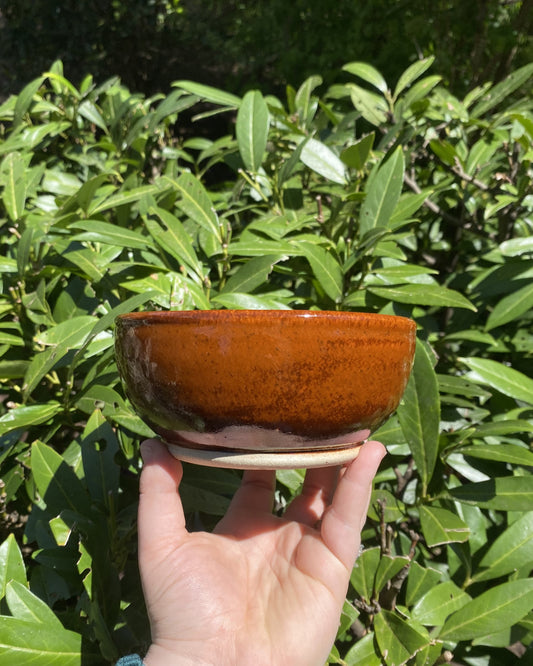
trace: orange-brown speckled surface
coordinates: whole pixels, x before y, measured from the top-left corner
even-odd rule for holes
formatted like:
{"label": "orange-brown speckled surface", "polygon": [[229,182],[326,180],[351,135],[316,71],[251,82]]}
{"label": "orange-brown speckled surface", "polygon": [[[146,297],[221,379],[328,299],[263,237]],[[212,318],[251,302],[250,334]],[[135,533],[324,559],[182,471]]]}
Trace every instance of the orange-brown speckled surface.
{"label": "orange-brown speckled surface", "polygon": [[407,382],[414,354],[416,325],[410,319],[381,315],[338,312],[274,311],[222,311],[136,313],[118,318],[116,334],[117,362],[130,399],[138,412],[156,431],[170,439],[174,431],[178,440],[188,431],[211,433],[243,427],[293,435],[283,446],[298,446],[297,439],[322,440],[377,427],[396,409]]}

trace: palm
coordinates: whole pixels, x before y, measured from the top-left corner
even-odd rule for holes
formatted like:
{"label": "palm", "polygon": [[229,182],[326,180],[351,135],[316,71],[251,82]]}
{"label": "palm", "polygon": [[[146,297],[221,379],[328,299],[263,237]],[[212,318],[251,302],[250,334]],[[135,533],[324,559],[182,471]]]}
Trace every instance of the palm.
{"label": "palm", "polygon": [[[274,482],[274,472],[247,472],[227,514],[212,533],[187,533],[176,487],[180,477],[181,466],[161,448],[157,449],[158,465],[147,464],[143,473],[139,521],[140,561],[146,600],[152,626],[152,640],[169,652],[190,655],[191,663],[244,664],[324,664],[334,639],[351,568],[359,543],[360,524],[342,534],[337,525],[344,520],[339,507],[325,512],[337,483],[338,471],[331,468],[308,473],[303,492],[288,509],[283,519],[271,514]],[[369,481],[363,498],[354,509],[361,524],[368,503]],[[374,458],[381,457],[381,448],[374,443]],[[340,493],[350,490],[344,480],[339,486]]]}

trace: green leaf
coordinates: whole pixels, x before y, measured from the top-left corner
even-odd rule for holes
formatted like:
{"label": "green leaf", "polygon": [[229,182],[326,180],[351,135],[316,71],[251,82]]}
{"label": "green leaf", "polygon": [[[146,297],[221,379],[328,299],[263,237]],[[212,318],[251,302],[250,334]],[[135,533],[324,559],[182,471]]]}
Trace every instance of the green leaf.
{"label": "green leaf", "polygon": [[411,606],[415,603],[438,584],[442,576],[441,572],[435,569],[423,567],[414,560],[410,567],[407,581],[406,598],[406,605]]}
{"label": "green leaf", "polygon": [[497,327],[519,318],[533,308],[533,282],[503,298],[497,303],[488,318],[485,328],[487,332]]}
{"label": "green leaf", "polygon": [[405,112],[410,109],[417,102],[427,97],[429,93],[442,79],[442,77],[437,75],[432,75],[420,80],[411,87],[400,100],[397,101],[395,111],[398,111],[400,115],[407,115]]}
{"label": "green leaf", "polygon": [[131,312],[151,299],[153,292],[149,291],[142,294],[138,294],[129,298],[113,308],[97,321],[81,348],[78,351],[73,361],[73,365],[84,351],[88,345],[90,341],[96,337],[100,333],[111,327],[118,316],[124,314]]}
{"label": "green leaf", "polygon": [[[178,307],[181,302],[182,291],[180,289],[181,281],[184,277],[180,274],[174,274],[175,280],[172,279],[170,274],[166,274],[155,272],[144,278],[137,280],[127,280],[119,285],[123,288],[136,293],[144,293],[149,290],[152,292],[151,300],[158,305],[165,309],[169,309],[174,307]],[[195,309],[189,307],[188,309]]]}
{"label": "green leaf", "polygon": [[203,271],[201,263],[196,254],[191,238],[178,218],[168,211],[159,207],[154,207],[150,209],[150,213],[155,215],[159,218],[166,228],[164,231],[153,221],[149,219],[145,219],[146,226],[151,235],[161,248],[175,258],[178,262],[182,262],[188,266],[199,276],[203,276]]}
{"label": "green leaf", "polygon": [[112,416],[112,420],[124,429],[138,435],[143,438],[150,438],[155,437],[155,433],[136,415],[128,411],[118,409],[113,412]]}
{"label": "green leaf", "polygon": [[61,257],[71,263],[75,268],[77,273],[80,273],[87,277],[93,282],[98,283],[103,277],[105,272],[96,260],[97,256],[92,249],[87,248],[83,250],[77,250],[65,252]]}
{"label": "green leaf", "polygon": [[44,190],[57,196],[66,196],[71,197],[77,193],[82,185],[81,181],[75,174],[55,168],[46,170],[43,180],[41,184]]}
{"label": "green leaf", "polygon": [[453,167],[458,156],[456,150],[452,143],[439,139],[432,139],[429,144],[431,149],[438,158],[445,164]]}
{"label": "green leaf", "polygon": [[[403,193],[400,198],[391,216],[389,224],[390,228],[393,229],[397,228],[401,224],[405,224],[406,221],[411,219],[413,215],[417,212],[424,202],[429,199],[432,192],[432,189],[427,189],[417,194],[413,193]],[[432,270],[426,267],[420,267],[429,272],[433,272]]]}
{"label": "green leaf", "polygon": [[[407,514],[405,505],[389,491],[377,488],[372,491],[371,501],[368,513],[369,517],[376,521],[380,521],[382,514],[386,523],[391,523],[399,521],[405,518]],[[380,429],[379,434],[374,433],[371,435],[383,443],[381,436],[382,430]]]}
{"label": "green leaf", "polygon": [[431,548],[435,546],[455,542],[463,542],[468,541],[470,534],[470,529],[466,523],[456,514],[446,509],[421,505],[419,509],[422,532],[424,536],[427,546]]}
{"label": "green leaf", "polygon": [[271,255],[267,255],[263,257],[256,257],[251,259],[238,268],[237,272],[232,275],[222,289],[221,293],[235,292],[248,293],[261,286],[266,283],[274,265],[281,259]]}
{"label": "green leaf", "polygon": [[439,389],[442,394],[449,394],[467,397],[478,397],[484,400],[490,397],[490,393],[480,387],[479,386],[468,381],[463,376],[447,375],[443,375],[437,374]]}
{"label": "green leaf", "polygon": [[393,96],[394,100],[398,98],[399,94],[407,88],[426,71],[431,67],[435,59],[433,55],[431,57],[416,61],[405,70],[401,75],[396,85]]}
{"label": "green leaf", "polygon": [[472,599],[469,595],[451,581],[447,581],[437,585],[428,591],[416,604],[412,610],[412,618],[417,621],[426,626],[436,626],[444,624],[447,617],[461,608]]}
{"label": "green leaf", "polygon": [[417,340],[414,366],[401,403],[397,411],[403,434],[410,447],[422,485],[422,493],[425,494],[437,460],[439,438],[440,416],[440,405],[437,378],[430,358],[423,344]]}
{"label": "green leaf", "polygon": [[23,389],[23,398],[25,402],[39,383],[66,354],[68,350],[62,346],[54,346],[34,355],[28,365],[24,376]]}
{"label": "green leaf", "polygon": [[298,239],[289,241],[284,239],[278,240],[267,240],[252,233],[248,233],[244,236],[240,236],[240,240],[230,243],[228,250],[229,254],[234,257],[250,257],[270,255],[277,256],[281,259],[285,256],[302,256]]}
{"label": "green leaf", "polygon": [[317,87],[321,85],[323,81],[322,76],[314,75],[307,78],[299,88],[294,99],[295,105],[301,124],[306,127],[309,127],[314,115],[317,106],[312,97],[311,94]]}
{"label": "green leaf", "polygon": [[31,463],[34,480],[39,494],[46,504],[49,511],[54,514],[58,514],[65,509],[70,509],[84,515],[90,515],[91,510],[89,498],[85,489],[71,468],[64,462],[63,458],[50,447],[38,441],[31,446]]}
{"label": "green leaf", "polygon": [[439,307],[451,307],[462,308],[476,311],[475,307],[468,299],[458,292],[439,285],[413,284],[387,287],[377,287],[369,286],[368,290],[378,296],[390,301],[408,304]]}
{"label": "green leaf", "polygon": [[94,220],[75,221],[70,228],[85,230],[85,232],[72,237],[72,240],[88,241],[107,244],[119,247],[144,250],[154,246],[151,238],[144,236],[140,233],[111,223]]}
{"label": "green leaf", "polygon": [[515,91],[528,81],[533,77],[533,62],[512,72],[506,79],[490,88],[481,100],[475,105],[470,114],[478,117],[483,115],[507,99]]}
{"label": "green leaf", "polygon": [[312,271],[326,294],[336,303],[341,302],[343,293],[343,275],[341,266],[334,256],[322,247],[313,243],[302,241],[300,246],[311,267]]}
{"label": "green leaf", "polygon": [[209,102],[219,105],[231,108],[238,108],[241,103],[241,99],[233,94],[223,91],[213,87],[191,81],[183,80],[172,83],[173,87],[178,87]]}
{"label": "green leaf", "polygon": [[276,471],[276,479],[286,487],[290,489],[293,495],[300,492],[305,476],[305,470],[301,469],[283,469]]}
{"label": "green leaf", "polygon": [[359,222],[359,234],[360,240],[371,230],[378,228],[387,228],[392,214],[399,200],[403,183],[404,165],[403,151],[400,145],[392,154],[367,181],[366,196],[361,207]]}
{"label": "green leaf", "polygon": [[0,436],[1,436],[13,430],[26,428],[37,425],[40,425],[47,422],[62,410],[62,406],[57,402],[53,401],[46,404],[39,404],[27,406],[21,406],[13,408],[0,418]]}
{"label": "green leaf", "polygon": [[410,563],[409,558],[402,556],[396,556],[382,555],[376,569],[374,581],[374,590],[376,594],[379,594],[390,580]]}
{"label": "green leaf", "polygon": [[380,658],[376,653],[374,646],[374,633],[370,632],[355,642],[344,657],[344,663],[347,666],[383,666]]}
{"label": "green leaf", "polygon": [[75,99],[77,100],[81,98],[81,94],[76,88],[63,74],[63,69],[61,61],[55,61],[52,65],[51,69],[43,74],[43,76],[47,77],[56,93],[63,95],[67,92]]}
{"label": "green leaf", "polygon": [[300,141],[291,154],[282,164],[278,174],[278,188],[282,186],[284,182],[290,178],[294,170],[300,161],[302,151],[306,144],[311,139],[308,137],[301,141]]}
{"label": "green leaf", "polygon": [[27,267],[29,263],[33,240],[33,228],[27,228],[23,233],[18,243],[17,252],[17,270],[20,276],[24,276]]}
{"label": "green leaf", "polygon": [[533,236],[528,236],[526,237],[515,238],[505,241],[500,244],[499,248],[503,255],[511,257],[519,256],[523,254],[533,252]]}
{"label": "green leaf", "polygon": [[38,91],[45,79],[45,76],[41,76],[30,82],[25,86],[17,97],[14,111],[13,124],[14,129],[18,127],[22,121],[24,116],[29,109],[35,95]]}
{"label": "green leaf", "polygon": [[229,293],[224,292],[212,297],[211,301],[218,306],[224,307],[228,309],[249,309],[254,310],[286,309],[290,309],[288,306],[267,295],[255,295],[235,292]]}
{"label": "green leaf", "polygon": [[79,105],[78,109],[78,113],[84,118],[94,125],[102,130],[108,135],[108,129],[106,124],[100,112],[96,106],[92,101],[87,99]]}
{"label": "green leaf", "polygon": [[422,648],[415,656],[414,666],[425,666],[438,664],[441,657],[443,646],[443,642],[432,639],[430,644]]}
{"label": "green leaf", "polygon": [[355,590],[363,600],[370,602],[374,594],[374,580],[376,571],[380,561],[381,553],[379,548],[364,549],[357,559],[351,574],[350,579],[351,584]]}
{"label": "green leaf", "polygon": [[368,91],[354,84],[347,84],[346,88],[349,90],[352,103],[361,116],[372,125],[379,127],[386,124],[387,120],[388,106],[383,97],[374,93]]}
{"label": "green leaf", "polygon": [[479,564],[479,569],[471,578],[471,583],[494,579],[511,573],[525,566],[533,566],[533,512],[529,511],[522,516],[503,531],[490,546]]}
{"label": "green leaf", "polygon": [[248,91],[244,97],[239,108],[236,123],[236,133],[238,148],[246,169],[253,172],[257,172],[261,166],[266,147],[269,128],[269,114],[268,107],[260,91]]}
{"label": "green leaf", "polygon": [[450,641],[463,641],[498,632],[519,622],[533,608],[533,579],[522,579],[501,584],[484,592],[451,615],[445,623],[438,637],[440,639]]}
{"label": "green leaf", "polygon": [[150,120],[148,130],[150,134],[156,132],[161,125],[169,116],[173,116],[195,104],[197,100],[195,98],[185,94],[183,90],[174,90],[163,98]]}
{"label": "green leaf", "polygon": [[62,628],[61,623],[51,608],[43,601],[29,590],[26,585],[16,581],[12,581],[7,585],[6,592],[6,598],[9,609],[13,616],[20,619],[39,624],[45,624],[49,627],[57,627]]}
{"label": "green leaf", "polygon": [[352,62],[343,66],[342,69],[360,78],[369,83],[383,93],[385,93],[388,89],[387,83],[379,71],[370,64],[363,62]]}
{"label": "green leaf", "polygon": [[0,273],[15,273],[17,270],[17,263],[14,259],[7,257],[0,257]]}
{"label": "green leaf", "polygon": [[181,198],[176,202],[180,209],[191,219],[217,239],[218,242],[222,243],[221,228],[217,215],[207,192],[201,183],[196,177],[189,173],[185,172],[177,180],[166,177],[164,178],[181,194]]}
{"label": "green leaf", "polygon": [[83,467],[88,489],[92,499],[100,502],[104,505],[108,505],[111,497],[118,492],[120,468],[115,461],[115,457],[119,450],[117,437],[113,429],[99,410],[95,410],[89,419],[82,436],[81,444]]}
{"label": "green leaf", "polygon": [[2,196],[5,208],[11,220],[15,222],[23,215],[26,199],[26,169],[25,162],[17,151],[7,155],[3,161],[1,167],[1,181],[4,186]]}
{"label": "green leaf", "polygon": [[480,507],[504,511],[529,511],[533,505],[533,486],[529,477],[508,476],[495,478],[477,483],[472,483],[450,489],[447,494],[452,498],[465,503],[476,505]]}
{"label": "green leaf", "polygon": [[93,177],[83,183],[83,185],[74,191],[72,195],[63,203],[60,209],[60,214],[64,215],[70,212],[74,212],[80,207],[86,214],[90,207],[100,186],[108,179],[108,175],[104,173]]}
{"label": "green leaf", "polygon": [[80,316],[63,322],[44,331],[36,336],[37,343],[44,345],[49,345],[51,347],[33,356],[25,374],[23,388],[23,396],[25,401],[42,379],[66,354],[71,349],[75,349],[83,346],[95,324],[99,320],[92,316]]}
{"label": "green leaf", "polygon": [[[469,456],[480,459],[489,460],[496,462],[501,462],[528,467],[533,467],[533,452],[528,449],[518,445],[508,444],[488,444],[476,443],[472,445],[462,446],[454,449],[454,453],[458,453],[464,456]],[[505,429],[505,428],[490,430],[491,434],[484,435],[479,433],[479,429],[472,433],[472,437],[487,436],[498,436],[520,432],[533,432],[533,427],[527,422],[528,428],[519,429],[513,428]],[[503,421],[502,426],[507,425]]]}
{"label": "green leaf", "polygon": [[7,586],[11,581],[15,581],[24,585],[27,585],[25,565],[22,554],[15,538],[14,534],[9,534],[5,541],[0,546],[0,600],[4,598]]}
{"label": "green leaf", "polygon": [[82,315],[67,320],[38,333],[35,337],[36,342],[41,345],[49,346],[61,345],[67,349],[72,349],[81,346],[85,340],[89,332],[97,321],[97,317],[90,315]]}
{"label": "green leaf", "polygon": [[119,208],[123,206],[139,202],[144,196],[161,194],[161,184],[155,185],[145,185],[129,190],[122,191],[110,196],[104,196],[103,199],[94,199],[92,204],[87,211],[89,215],[93,216],[106,211]]}
{"label": "green leaf", "polygon": [[499,362],[488,359],[473,357],[459,359],[472,371],[468,375],[469,379],[474,382],[489,386],[508,396],[520,401],[533,405],[533,380],[528,377],[524,374]]}
{"label": "green leaf", "polygon": [[348,166],[357,170],[358,171],[362,171],[366,163],[368,157],[373,146],[376,133],[372,132],[347,148],[343,150],[340,156],[341,160]]}
{"label": "green leaf", "polygon": [[300,158],[305,165],[328,180],[342,185],[346,184],[346,172],[344,164],[334,152],[330,148],[320,141],[311,138],[307,140],[301,151]]}
{"label": "green leaf", "polygon": [[395,613],[387,610],[383,610],[375,615],[374,626],[376,640],[386,666],[402,666],[420,650],[430,643],[429,634],[421,627],[417,626],[412,622],[408,622]]}
{"label": "green leaf", "polygon": [[48,136],[52,137],[57,135],[71,127],[71,123],[67,121],[65,122],[50,122],[46,124],[34,127],[27,128],[18,133],[13,135],[7,140],[0,144],[0,155],[9,153],[15,150],[27,150],[35,147]]}
{"label": "green leaf", "polygon": [[82,637],[78,634],[64,629],[61,625],[35,622],[9,616],[0,616],[0,666],[58,666],[78,666],[82,663],[81,650]]}
{"label": "green leaf", "polygon": [[423,279],[431,279],[422,277],[431,275],[434,271],[425,267],[409,264],[401,264],[385,267],[377,267],[372,273],[379,279],[388,284],[393,285],[405,283],[418,283]]}

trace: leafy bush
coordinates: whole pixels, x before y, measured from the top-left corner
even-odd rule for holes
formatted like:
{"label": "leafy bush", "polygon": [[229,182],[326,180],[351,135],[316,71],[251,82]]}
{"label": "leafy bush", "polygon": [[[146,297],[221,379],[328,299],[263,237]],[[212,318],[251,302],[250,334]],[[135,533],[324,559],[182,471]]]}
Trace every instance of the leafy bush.
{"label": "leafy bush", "polygon": [[[132,95],[116,78],[97,86],[89,76],[77,88],[64,77],[60,63],[0,106],[1,351],[2,409],[0,420],[1,507],[0,586],[0,664],[101,664],[146,647],[149,637],[135,557],[139,439],[151,433],[132,411],[122,392],[113,355],[113,321],[118,314],[136,309],[281,308],[347,309],[405,315],[417,320],[419,339],[414,371],[399,411],[377,434],[390,450],[376,482],[362,554],[353,573],[331,664],[435,664],[450,661],[472,665],[509,664],[531,656],[533,632],[533,520],[531,483],[533,414],[532,257],[533,99],[520,93],[533,74],[533,64],[522,67],[498,85],[484,84],[458,100],[430,73],[431,59],[415,62],[392,87],[370,64],[346,64],[343,80],[319,96],[321,77],[310,77],[284,101],[252,91],[241,97],[189,81],[176,82],[167,96]],[[181,491],[192,526],[213,527],[239,482],[239,472],[187,466]],[[225,136],[179,139],[180,116],[193,108],[198,124],[221,112],[235,121],[235,131]],[[281,507],[299,490],[303,471],[279,471],[277,498]]]}

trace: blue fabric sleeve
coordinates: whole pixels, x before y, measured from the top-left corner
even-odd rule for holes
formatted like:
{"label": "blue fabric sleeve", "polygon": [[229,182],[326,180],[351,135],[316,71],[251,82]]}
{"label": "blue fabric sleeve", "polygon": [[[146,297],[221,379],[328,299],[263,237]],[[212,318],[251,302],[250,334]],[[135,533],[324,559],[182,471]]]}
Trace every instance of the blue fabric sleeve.
{"label": "blue fabric sleeve", "polygon": [[117,661],[116,666],[144,666],[142,660],[140,656],[136,654],[132,655],[125,656]]}

